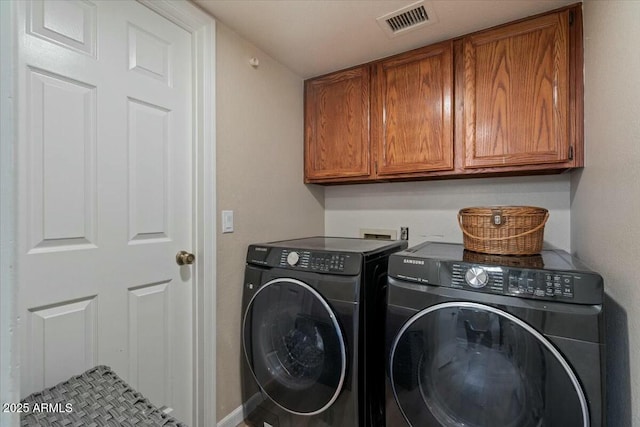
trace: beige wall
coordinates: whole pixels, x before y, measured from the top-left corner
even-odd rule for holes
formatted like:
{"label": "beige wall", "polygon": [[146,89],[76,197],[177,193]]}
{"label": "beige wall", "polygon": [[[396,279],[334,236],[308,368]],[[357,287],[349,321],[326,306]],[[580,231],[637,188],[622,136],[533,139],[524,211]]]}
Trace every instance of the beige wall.
{"label": "beige wall", "polygon": [[[322,188],[302,185],[302,80],[218,22],[217,35],[217,74],[218,208],[235,210],[236,233],[218,235],[217,414],[219,420],[242,403],[240,388],[240,303],[245,251],[249,243],[323,233],[325,220],[327,234],[355,236],[359,227],[397,229],[406,224],[411,228],[411,245],[442,235],[442,240],[459,240],[454,214],[461,207],[479,204],[530,204],[548,207],[552,214],[545,234],[547,242],[573,252],[604,276],[608,296],[609,426],[640,425],[640,276],[636,273],[640,248],[640,228],[637,220],[640,210],[640,60],[637,47],[640,43],[640,1],[586,1],[585,6],[585,116],[586,166],[583,171],[557,176],[341,186]],[[257,70],[248,66],[248,58],[258,56],[262,64]]]}
{"label": "beige wall", "polygon": [[328,235],[358,236],[359,228],[390,229],[399,230],[401,226],[409,226],[409,246],[425,241],[462,242],[462,234],[457,223],[457,213],[462,207],[496,205],[531,205],[547,208],[551,213],[545,229],[545,243],[566,250],[570,248],[570,174],[546,176],[510,178],[489,178],[361,185],[329,187],[325,190],[325,228]]}
{"label": "beige wall", "polygon": [[638,269],[640,254],[640,107],[640,1],[588,1],[584,3],[585,49],[585,123],[586,165],[583,171],[573,175],[571,214],[573,251],[589,265],[604,276],[606,293],[610,296],[606,307],[608,366],[608,413],[610,426],[640,426],[640,275]]}
{"label": "beige wall", "polygon": [[[219,210],[234,210],[235,233],[222,234],[218,230],[217,283],[217,416],[219,420],[242,404],[240,385],[240,349],[241,297],[247,244],[322,234],[324,226],[322,188],[303,185],[303,80],[291,72],[223,25],[217,23],[217,86],[217,201]],[[247,63],[252,56],[259,57],[260,65],[256,70]]]}

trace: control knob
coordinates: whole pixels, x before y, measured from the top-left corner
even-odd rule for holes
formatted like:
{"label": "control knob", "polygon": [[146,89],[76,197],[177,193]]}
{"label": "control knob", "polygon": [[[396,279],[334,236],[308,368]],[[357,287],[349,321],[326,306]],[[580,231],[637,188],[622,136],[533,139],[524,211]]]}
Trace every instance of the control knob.
{"label": "control knob", "polygon": [[468,285],[474,288],[478,289],[484,287],[488,283],[489,277],[487,273],[483,268],[479,267],[472,267],[467,270],[465,276],[465,280]]}
{"label": "control knob", "polygon": [[298,263],[300,258],[298,253],[294,251],[291,251],[287,256],[287,262],[290,266],[294,266]]}

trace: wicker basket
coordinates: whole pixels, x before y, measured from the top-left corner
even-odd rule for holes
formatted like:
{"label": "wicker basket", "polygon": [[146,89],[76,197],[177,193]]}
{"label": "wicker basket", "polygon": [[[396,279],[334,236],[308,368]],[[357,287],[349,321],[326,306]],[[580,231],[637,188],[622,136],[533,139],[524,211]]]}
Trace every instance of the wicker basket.
{"label": "wicker basket", "polygon": [[549,216],[548,210],[543,208],[526,206],[496,206],[492,207],[472,207],[461,209],[458,214],[458,221],[463,234],[464,247],[468,250],[482,253],[502,255],[531,255],[541,253],[543,241],[544,228]]}

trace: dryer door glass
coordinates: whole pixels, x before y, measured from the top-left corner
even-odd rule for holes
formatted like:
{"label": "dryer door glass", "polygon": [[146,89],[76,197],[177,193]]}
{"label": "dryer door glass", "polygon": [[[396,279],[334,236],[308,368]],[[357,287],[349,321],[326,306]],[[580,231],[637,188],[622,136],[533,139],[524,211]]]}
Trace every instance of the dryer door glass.
{"label": "dryer door glass", "polygon": [[566,426],[587,427],[589,418],[585,396],[572,369],[554,346],[542,335],[526,323],[511,314],[491,306],[468,302],[450,302],[432,306],[414,315],[401,329],[392,346],[390,364],[390,376],[396,401],[408,422],[413,426],[518,427]]}
{"label": "dryer door glass", "polygon": [[311,415],[322,412],[337,399],[345,379],[346,367],[346,351],[343,335],[334,313],[327,301],[314,289],[301,281],[283,278],[270,281],[259,289],[247,307],[243,323],[243,344],[247,360],[258,383],[271,400],[287,411],[298,414]]}

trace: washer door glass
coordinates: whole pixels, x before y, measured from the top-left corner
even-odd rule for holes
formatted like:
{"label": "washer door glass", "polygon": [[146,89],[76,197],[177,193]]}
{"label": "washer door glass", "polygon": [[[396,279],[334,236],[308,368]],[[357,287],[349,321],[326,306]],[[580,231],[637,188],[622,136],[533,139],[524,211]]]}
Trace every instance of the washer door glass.
{"label": "washer door glass", "polygon": [[346,352],[344,338],[334,312],[326,301],[315,289],[299,280],[284,278],[270,281],[260,288],[249,303],[244,316],[243,327],[243,343],[247,360],[258,383],[271,400],[284,409],[295,414],[313,415],[322,412],[336,400],[342,388],[346,371]]}
{"label": "washer door glass", "polygon": [[545,337],[517,317],[494,307],[475,303],[453,302],[435,305],[416,314],[402,327],[392,346],[390,358],[390,376],[395,399],[407,421],[413,426],[429,425],[471,427],[537,427],[548,426],[585,427],[590,424],[585,396],[574,373],[559,352]]}

